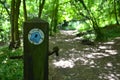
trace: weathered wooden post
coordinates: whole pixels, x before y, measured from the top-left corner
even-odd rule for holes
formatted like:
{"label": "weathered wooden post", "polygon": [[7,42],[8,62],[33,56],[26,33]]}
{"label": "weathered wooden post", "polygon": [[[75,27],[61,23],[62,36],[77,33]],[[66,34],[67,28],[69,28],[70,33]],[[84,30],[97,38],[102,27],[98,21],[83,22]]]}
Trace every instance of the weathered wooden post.
{"label": "weathered wooden post", "polygon": [[48,45],[49,47],[48,42],[48,36],[49,32],[48,27],[49,24],[46,22],[37,18],[36,18],[34,19],[33,19],[29,21],[24,22],[24,29],[23,27],[24,31],[23,29],[24,33],[23,35],[24,37],[24,42],[23,40],[24,44],[24,80],[48,80]]}

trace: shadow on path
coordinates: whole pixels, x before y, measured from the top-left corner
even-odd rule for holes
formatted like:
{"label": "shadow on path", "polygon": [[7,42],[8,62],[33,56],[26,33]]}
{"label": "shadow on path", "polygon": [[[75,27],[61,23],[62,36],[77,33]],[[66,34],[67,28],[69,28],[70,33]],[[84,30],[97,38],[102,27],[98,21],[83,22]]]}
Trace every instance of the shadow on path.
{"label": "shadow on path", "polygon": [[75,34],[75,31],[61,31],[61,33],[56,35],[56,37],[50,37],[50,48],[57,45],[58,46],[60,47],[60,56],[58,57],[51,56],[50,59],[50,65],[49,63],[50,71],[50,80],[120,80],[120,58],[120,49],[119,51],[120,43],[120,37],[115,38],[115,39],[108,42],[98,43],[94,46],[82,45],[80,42],[81,39],[80,38],[76,38],[74,34]]}

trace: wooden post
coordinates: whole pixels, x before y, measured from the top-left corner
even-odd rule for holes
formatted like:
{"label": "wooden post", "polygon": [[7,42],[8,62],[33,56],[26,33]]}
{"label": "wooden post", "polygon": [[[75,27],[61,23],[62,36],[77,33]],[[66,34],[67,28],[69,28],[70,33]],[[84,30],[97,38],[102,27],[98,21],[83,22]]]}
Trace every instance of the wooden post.
{"label": "wooden post", "polygon": [[23,35],[24,37],[24,42],[23,40],[24,44],[24,80],[48,80],[48,45],[49,47],[48,42],[49,40],[48,39],[49,37],[48,36],[49,32],[48,27],[49,24],[46,22],[37,18],[33,19],[29,21],[24,22],[24,29],[23,27],[24,31],[23,29],[24,33]]}

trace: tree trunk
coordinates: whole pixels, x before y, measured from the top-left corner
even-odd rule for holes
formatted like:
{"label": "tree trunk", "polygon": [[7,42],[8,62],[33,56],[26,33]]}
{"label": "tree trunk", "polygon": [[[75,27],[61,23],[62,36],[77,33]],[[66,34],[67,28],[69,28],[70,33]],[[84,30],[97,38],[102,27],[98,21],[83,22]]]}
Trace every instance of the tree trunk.
{"label": "tree trunk", "polygon": [[96,36],[96,40],[102,40],[104,36],[103,35],[99,27],[95,18],[89,9],[88,9],[83,0],[79,0],[82,5],[87,12],[90,17],[90,21],[91,19],[93,26],[94,31],[95,29]]}
{"label": "tree trunk", "polygon": [[43,7],[44,9],[45,0],[39,0],[39,10],[38,17],[41,18]]}
{"label": "tree trunk", "polygon": [[15,6],[15,0],[12,0],[11,3],[11,14],[10,18],[11,24],[11,41],[9,47],[9,49],[15,48],[14,47],[15,42],[14,37],[14,17],[15,9],[14,4]]}
{"label": "tree trunk", "polygon": [[55,4],[54,11],[54,25],[53,32],[55,32],[56,34],[57,30],[58,18],[58,10],[59,4],[59,0],[55,0]]}
{"label": "tree trunk", "polygon": [[17,0],[16,3],[16,9],[15,7],[16,15],[15,13],[14,17],[15,15],[14,20],[15,18],[14,22],[14,26],[15,31],[14,34],[15,32],[14,36],[15,34],[14,38],[15,36],[16,47],[19,47],[20,46],[20,42],[19,29],[18,23],[19,15],[19,11],[21,0]]}
{"label": "tree trunk", "polygon": [[11,3],[11,18],[10,16],[11,20],[11,41],[9,47],[9,49],[18,48],[20,45],[19,30],[18,25],[19,12],[19,9],[21,1],[22,0],[16,0],[18,1],[12,0]]}
{"label": "tree trunk", "polygon": [[54,20],[53,22],[53,16],[50,23],[49,31],[50,29],[50,36],[54,35],[53,34],[53,24]]}
{"label": "tree trunk", "polygon": [[116,4],[116,0],[114,0],[114,12],[115,16],[116,24],[120,24],[119,23],[117,15]]}
{"label": "tree trunk", "polygon": [[26,5],[26,0],[23,0],[23,5],[24,15],[24,19],[26,22],[27,18],[27,14]]}
{"label": "tree trunk", "polygon": [[52,8],[52,11],[51,15],[52,13],[51,17],[51,21],[50,25],[51,23],[50,30],[50,34],[51,36],[53,32],[56,33],[57,31],[58,18],[58,10],[59,4],[59,0],[54,0]]}

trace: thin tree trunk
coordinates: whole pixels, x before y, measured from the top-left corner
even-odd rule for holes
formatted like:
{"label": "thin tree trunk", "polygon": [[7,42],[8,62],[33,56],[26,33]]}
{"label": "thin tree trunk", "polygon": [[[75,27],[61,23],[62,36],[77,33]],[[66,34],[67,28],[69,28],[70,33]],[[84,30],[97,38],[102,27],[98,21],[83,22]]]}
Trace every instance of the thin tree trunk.
{"label": "thin tree trunk", "polygon": [[14,35],[16,43],[16,47],[19,47],[20,45],[20,41],[19,30],[18,21],[19,15],[19,11],[21,0],[17,0],[16,4],[16,8],[15,9],[16,13],[14,19],[15,19],[14,22],[15,26],[14,24],[15,33],[14,31],[15,34]]}
{"label": "thin tree trunk", "polygon": [[26,4],[26,0],[23,0],[23,4],[24,16],[25,22],[27,19],[27,15]]}
{"label": "thin tree trunk", "polygon": [[55,4],[54,11],[54,26],[53,30],[56,34],[57,30],[58,18],[58,10],[59,4],[59,0],[55,0]]}
{"label": "thin tree trunk", "polygon": [[49,31],[50,29],[50,36],[54,35],[53,34],[53,19],[52,17],[50,24]]}
{"label": "thin tree trunk", "polygon": [[15,9],[14,4],[15,6],[15,0],[12,0],[11,3],[11,14],[10,18],[11,26],[11,39],[9,47],[9,49],[12,49],[13,48],[15,43],[14,36],[14,17]]}
{"label": "thin tree trunk", "polygon": [[45,0],[39,0],[39,10],[38,17],[41,18],[43,7],[44,9]]}
{"label": "thin tree trunk", "polygon": [[119,23],[117,15],[116,4],[116,0],[114,0],[114,12],[115,16],[116,24],[120,24]]}
{"label": "thin tree trunk", "polygon": [[9,49],[18,48],[20,45],[19,30],[18,25],[19,11],[21,0],[16,0],[18,1],[12,0],[11,3],[11,18],[10,16],[11,22],[11,41],[9,47]]}

